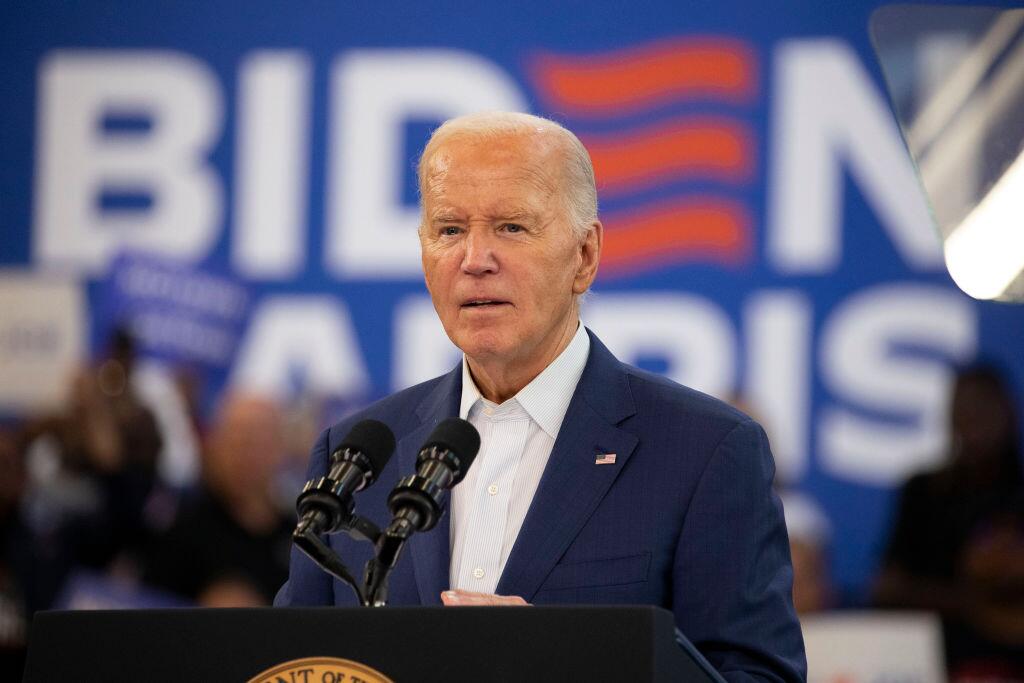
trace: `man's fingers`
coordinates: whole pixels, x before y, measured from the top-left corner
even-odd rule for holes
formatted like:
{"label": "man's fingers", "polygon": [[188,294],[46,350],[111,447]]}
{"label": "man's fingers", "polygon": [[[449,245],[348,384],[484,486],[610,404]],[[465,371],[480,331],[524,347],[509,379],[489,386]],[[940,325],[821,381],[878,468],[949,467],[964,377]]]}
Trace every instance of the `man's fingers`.
{"label": "man's fingers", "polygon": [[491,594],[459,590],[449,590],[441,593],[442,602],[446,606],[525,606],[529,604],[521,596],[502,596]]}

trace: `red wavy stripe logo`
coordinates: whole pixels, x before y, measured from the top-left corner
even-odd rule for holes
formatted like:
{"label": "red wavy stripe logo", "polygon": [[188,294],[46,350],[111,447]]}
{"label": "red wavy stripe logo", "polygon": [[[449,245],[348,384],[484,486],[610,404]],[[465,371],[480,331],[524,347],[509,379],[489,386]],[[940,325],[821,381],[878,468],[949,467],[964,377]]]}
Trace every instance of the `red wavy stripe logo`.
{"label": "red wavy stripe logo", "polygon": [[745,205],[724,198],[673,202],[611,217],[605,221],[605,234],[601,260],[601,275],[617,277],[684,261],[711,261],[735,268],[747,262],[751,255],[751,219]]}
{"label": "red wavy stripe logo", "polygon": [[736,183],[749,180],[752,172],[754,152],[753,137],[746,126],[723,119],[690,119],[648,128],[636,132],[585,136],[581,139],[591,155],[600,192],[604,194],[629,192],[649,187],[665,180],[703,177]]}
{"label": "red wavy stripe logo", "polygon": [[756,94],[756,60],[751,48],[744,42],[728,38],[686,38],[662,41],[634,48],[585,56],[542,54],[534,58],[530,67],[538,92],[546,102],[548,110],[573,115],[601,115],[634,111],[683,98],[709,98],[718,101],[749,103]]}

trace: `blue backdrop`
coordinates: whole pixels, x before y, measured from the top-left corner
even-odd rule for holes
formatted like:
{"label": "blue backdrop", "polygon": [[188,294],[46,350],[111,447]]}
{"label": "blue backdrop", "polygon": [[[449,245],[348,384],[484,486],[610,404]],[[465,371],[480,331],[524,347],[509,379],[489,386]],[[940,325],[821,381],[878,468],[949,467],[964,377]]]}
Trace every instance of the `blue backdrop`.
{"label": "blue backdrop", "polygon": [[434,319],[419,271],[414,163],[436,122],[474,109],[523,109],[558,119],[580,135],[594,156],[608,241],[601,273],[582,317],[623,358],[726,398],[738,398],[765,423],[772,437],[782,483],[813,496],[832,520],[835,578],[856,600],[877,563],[893,489],[910,471],[935,463],[945,449],[945,397],[953,364],[981,355],[999,362],[1024,384],[1021,308],[973,301],[958,291],[945,273],[938,242],[888,103],[866,27],[877,2],[649,2],[638,8],[615,3],[272,2],[215,2],[4,3],[0,10],[0,163],[0,260],[5,270],[68,279],[87,293],[90,344],[96,350],[123,315],[151,355],[198,364],[211,377],[214,394],[225,382],[289,396],[313,392],[353,406],[443,371],[457,358]]}

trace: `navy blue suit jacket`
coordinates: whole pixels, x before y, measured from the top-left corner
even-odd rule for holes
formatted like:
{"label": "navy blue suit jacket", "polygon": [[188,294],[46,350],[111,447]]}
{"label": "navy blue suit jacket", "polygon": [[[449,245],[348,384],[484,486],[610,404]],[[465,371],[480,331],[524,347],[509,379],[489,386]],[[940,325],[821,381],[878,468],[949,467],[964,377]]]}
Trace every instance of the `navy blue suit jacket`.
{"label": "navy blue suit jacket", "polygon": [[[765,433],[754,421],[716,399],[619,362],[592,333],[589,357],[532,503],[495,592],[521,596],[533,604],[653,604],[672,610],[679,628],[728,680],[804,680],[806,668],[801,634],[791,601],[792,570],[781,505],[771,489],[774,467]],[[443,376],[389,396],[327,430],[313,448],[310,477],[324,473],[329,454],[357,421],[371,417],[388,424],[397,438],[397,451],[373,487],[356,495],[357,512],[383,526],[390,518],[384,501],[399,476],[414,472],[418,449],[439,421],[458,414],[461,392],[461,366]],[[439,605],[441,592],[449,587],[449,518],[446,514],[432,531],[413,536],[391,577],[389,605]],[[321,571],[299,551],[293,550],[289,579],[274,601],[279,605],[356,605],[351,589]],[[337,533],[329,541],[357,577],[371,554],[372,547]],[[615,452],[615,464],[595,465],[596,455]]]}

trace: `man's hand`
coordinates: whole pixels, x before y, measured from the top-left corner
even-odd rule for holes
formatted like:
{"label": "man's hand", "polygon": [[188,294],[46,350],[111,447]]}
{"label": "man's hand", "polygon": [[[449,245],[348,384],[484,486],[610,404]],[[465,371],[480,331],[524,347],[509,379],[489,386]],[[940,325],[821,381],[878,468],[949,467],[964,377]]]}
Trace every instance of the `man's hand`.
{"label": "man's hand", "polygon": [[530,606],[521,596],[505,596],[460,590],[448,590],[441,593],[442,602],[446,606]]}

